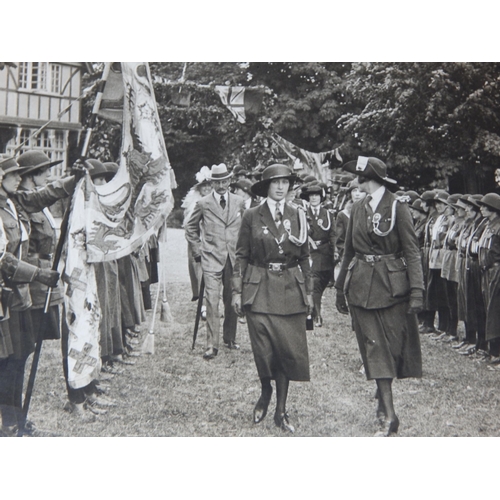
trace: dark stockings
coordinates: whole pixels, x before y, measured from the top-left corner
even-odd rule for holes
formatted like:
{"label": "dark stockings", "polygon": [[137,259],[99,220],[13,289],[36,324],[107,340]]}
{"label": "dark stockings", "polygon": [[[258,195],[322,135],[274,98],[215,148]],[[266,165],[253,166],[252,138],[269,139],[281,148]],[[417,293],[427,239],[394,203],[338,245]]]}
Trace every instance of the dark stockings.
{"label": "dark stockings", "polygon": [[396,416],[393,403],[392,388],[392,379],[376,379],[377,387],[377,394],[379,405],[377,411],[377,416],[379,416],[379,411],[385,415],[386,420],[390,421],[394,420]]}

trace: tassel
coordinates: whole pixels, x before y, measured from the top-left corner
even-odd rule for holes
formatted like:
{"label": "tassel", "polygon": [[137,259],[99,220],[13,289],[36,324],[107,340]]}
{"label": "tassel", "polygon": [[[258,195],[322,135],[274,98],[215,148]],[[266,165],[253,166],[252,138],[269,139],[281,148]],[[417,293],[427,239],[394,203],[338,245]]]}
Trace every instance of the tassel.
{"label": "tassel", "polygon": [[142,348],[142,353],[146,354],[150,354],[154,355],[155,350],[155,346],[154,343],[155,337],[153,331],[149,331],[143,343]]}
{"label": "tassel", "polygon": [[161,308],[160,321],[166,323],[170,323],[170,325],[173,321],[173,317],[171,311],[170,306],[166,297],[165,296],[162,300]]}

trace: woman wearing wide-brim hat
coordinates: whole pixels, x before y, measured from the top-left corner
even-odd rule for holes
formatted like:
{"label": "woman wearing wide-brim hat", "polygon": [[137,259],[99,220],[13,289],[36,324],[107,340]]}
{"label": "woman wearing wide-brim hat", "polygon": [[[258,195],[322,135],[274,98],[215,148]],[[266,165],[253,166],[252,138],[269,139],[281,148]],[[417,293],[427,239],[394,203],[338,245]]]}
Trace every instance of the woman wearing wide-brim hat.
{"label": "woman wearing wide-brim hat", "polygon": [[480,238],[478,255],[481,271],[483,296],[486,310],[486,323],[485,340],[489,343],[488,348],[488,353],[491,357],[490,361],[500,367],[500,317],[499,313],[500,307],[500,195],[493,193],[488,193],[478,201],[482,215],[488,220],[486,227]]}
{"label": "woman wearing wide-brim hat", "polygon": [[318,181],[309,183],[302,189],[301,198],[309,202],[306,212],[308,223],[308,237],[311,260],[311,273],[313,280],[314,319],[316,327],[321,327],[323,323],[321,312],[321,305],[323,293],[330,282],[333,278],[333,274],[335,261],[334,255],[335,245],[335,229],[334,218],[322,204],[326,199],[326,193],[324,188]]}
{"label": "woman wearing wide-brim hat", "polygon": [[237,314],[246,316],[254,358],[261,383],[261,395],[254,409],[253,420],[258,425],[266,416],[272,393],[271,380],[275,379],[277,398],[274,420],[276,425],[286,432],[294,432],[286,408],[289,380],[309,381],[309,363],[306,334],[306,315],[313,307],[307,234],[307,223],[304,211],[295,208],[285,202],[285,197],[295,178],[288,166],[277,164],[266,167],[261,180],[252,186],[252,193],[266,199],[260,206],[248,209],[244,212],[236,249],[236,262],[233,275],[233,305]]}
{"label": "woman wearing wide-brim hat", "polygon": [[377,414],[381,426],[377,436],[388,436],[398,431],[399,421],[394,408],[392,392],[392,382],[394,378],[421,377],[422,369],[420,343],[416,313],[423,308],[423,280],[421,259],[412,219],[407,203],[402,203],[387,189],[387,185],[395,185],[396,181],[388,177],[386,166],[381,160],[371,157],[358,157],[357,161],[348,163],[344,168],[353,173],[357,173],[361,191],[367,192],[367,198],[353,205],[346,237],[343,261],[335,286],[337,290],[337,308],[340,313],[351,315],[367,379],[376,381],[378,402]]}
{"label": "woman wearing wide-brim hat", "polygon": [[37,281],[47,286],[55,287],[59,276],[57,272],[45,267],[39,267],[28,262],[30,223],[28,213],[37,212],[61,198],[68,196],[74,185],[73,177],[36,191],[18,191],[22,173],[26,171],[14,158],[1,158],[0,165],[3,175],[0,186],[0,213],[7,240],[6,254],[2,261],[2,274],[5,285],[12,290],[12,301],[9,307],[9,318],[5,321],[9,331],[12,344],[12,351],[0,373],[0,405],[10,408],[8,415],[3,414],[3,426],[12,430],[22,422],[22,394],[26,361],[34,349],[40,324],[33,324],[31,309],[30,283]]}

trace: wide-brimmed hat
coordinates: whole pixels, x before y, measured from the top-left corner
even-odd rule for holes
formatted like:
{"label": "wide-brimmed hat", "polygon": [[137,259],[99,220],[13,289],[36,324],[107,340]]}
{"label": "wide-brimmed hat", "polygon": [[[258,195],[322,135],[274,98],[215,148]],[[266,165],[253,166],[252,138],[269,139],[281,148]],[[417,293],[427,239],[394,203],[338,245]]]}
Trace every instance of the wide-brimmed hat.
{"label": "wide-brimmed hat", "polygon": [[356,177],[355,179],[350,180],[346,186],[341,189],[343,191],[341,192],[349,193],[351,192],[355,189],[360,187],[360,185]]}
{"label": "wide-brimmed hat", "polygon": [[25,170],[22,166],[21,168],[14,157],[6,155],[1,154],[0,157],[0,168],[3,170],[4,174],[15,172],[19,172],[21,174]]}
{"label": "wide-brimmed hat", "polygon": [[302,188],[300,195],[300,199],[308,200],[310,195],[315,194],[319,194],[323,202],[326,198],[326,193],[325,189],[321,186],[319,182],[315,182],[311,182]]}
{"label": "wide-brimmed hat", "polygon": [[423,201],[427,202],[433,199],[434,199],[436,192],[435,190],[427,190],[422,193],[421,198]]}
{"label": "wide-brimmed hat", "polygon": [[477,209],[481,208],[480,207],[477,202],[478,201],[476,197],[475,199],[474,196],[469,194],[465,194],[459,199],[465,204],[471,206]]}
{"label": "wide-brimmed hat", "polygon": [[331,182],[336,184],[345,185],[355,178],[353,175],[345,173],[335,173],[331,178]]}
{"label": "wide-brimmed hat", "polygon": [[500,195],[499,195],[495,193],[488,193],[479,200],[476,202],[481,206],[485,206],[496,211],[496,212],[500,212]]}
{"label": "wide-brimmed hat", "polygon": [[213,165],[211,168],[210,174],[210,178],[208,178],[212,181],[223,180],[231,178],[233,175],[232,173],[228,171],[227,166],[223,163],[222,163],[218,165]]}
{"label": "wide-brimmed hat", "polygon": [[89,169],[89,173],[92,179],[94,179],[99,176],[103,176],[107,177],[109,173],[104,164],[100,161],[96,159],[86,159],[85,162],[90,167]]}
{"label": "wide-brimmed hat", "polygon": [[290,187],[292,186],[296,178],[292,171],[288,166],[281,164],[274,164],[265,168],[262,174],[262,179],[254,184],[251,189],[255,195],[263,197],[267,197],[269,184],[273,180],[281,178],[288,179],[290,182]]}
{"label": "wide-brimmed hat", "polygon": [[426,213],[424,209],[422,204],[422,200],[419,198],[417,198],[412,204],[411,202],[410,208],[414,209],[422,213]]}
{"label": "wide-brimmed hat", "polygon": [[246,177],[249,175],[249,171],[247,171],[244,167],[240,165],[237,165],[233,167],[232,172],[234,176],[240,176],[242,175]]}
{"label": "wide-brimmed hat", "polygon": [[450,203],[448,202],[449,194],[446,192],[442,190],[436,190],[435,195],[433,199],[434,202],[441,202],[449,205]]}
{"label": "wide-brimmed hat", "polygon": [[348,172],[384,183],[396,185],[397,181],[387,176],[387,168],[384,162],[374,157],[369,157],[359,156],[357,160],[350,161],[343,165],[343,169]]}
{"label": "wide-brimmed hat", "polygon": [[242,190],[248,194],[253,197],[255,197],[255,196],[251,189],[253,185],[253,184],[250,180],[246,179],[241,179],[237,181],[230,184],[230,187],[234,188],[238,188]]}
{"label": "wide-brimmed hat", "polygon": [[59,164],[64,161],[62,160],[51,161],[47,155],[41,151],[32,150],[24,153],[17,157],[17,162],[21,168],[25,168],[21,175],[27,175],[41,169],[47,169]]}

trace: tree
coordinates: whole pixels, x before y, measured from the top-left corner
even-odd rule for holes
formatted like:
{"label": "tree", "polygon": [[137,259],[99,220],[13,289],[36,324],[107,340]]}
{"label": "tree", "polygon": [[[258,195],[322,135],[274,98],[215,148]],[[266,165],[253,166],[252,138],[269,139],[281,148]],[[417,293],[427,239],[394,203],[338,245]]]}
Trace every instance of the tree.
{"label": "tree", "polygon": [[351,150],[366,155],[375,155],[385,160],[401,184],[409,188],[421,188],[438,183],[445,184],[449,177],[458,173],[464,174],[472,169],[479,180],[491,164],[498,164],[500,155],[499,88],[500,66],[496,63],[354,63],[351,71],[345,78],[354,110],[343,115],[337,122],[344,131],[344,140]]}

